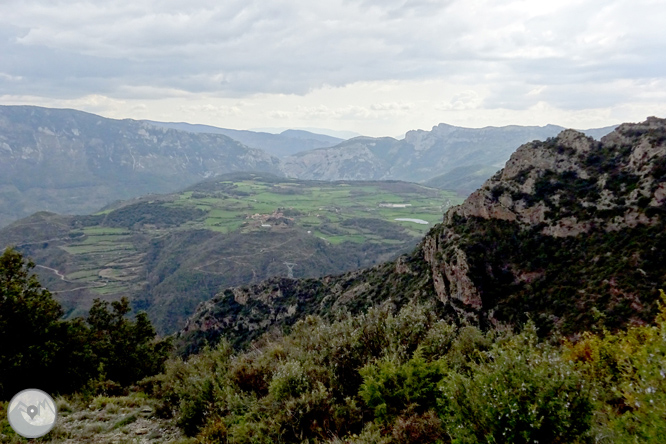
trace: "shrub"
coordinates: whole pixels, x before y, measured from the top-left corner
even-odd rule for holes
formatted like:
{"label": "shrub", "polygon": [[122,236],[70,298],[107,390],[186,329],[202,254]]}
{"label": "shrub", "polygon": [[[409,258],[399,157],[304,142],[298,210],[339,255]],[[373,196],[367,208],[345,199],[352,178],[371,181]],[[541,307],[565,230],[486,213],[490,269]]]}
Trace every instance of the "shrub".
{"label": "shrub", "polygon": [[445,432],[442,422],[432,410],[422,414],[415,414],[398,417],[395,421],[391,431],[391,437],[394,443],[427,444],[441,442],[448,442],[448,436]]}
{"label": "shrub", "polygon": [[309,389],[310,384],[306,376],[302,365],[297,361],[290,360],[280,365],[277,370],[273,375],[269,387],[269,394],[277,401],[282,401],[290,397],[297,397]]}
{"label": "shrub", "polygon": [[363,383],[360,389],[359,393],[368,406],[372,409],[376,418],[381,422],[388,422],[394,420],[397,415],[408,409],[413,412],[422,413],[436,406],[439,393],[438,386],[445,374],[443,361],[426,362],[419,350],[415,354],[412,359],[403,364],[398,364],[394,360],[386,359],[365,366],[360,372],[363,377]]}
{"label": "shrub", "polygon": [[494,343],[481,362],[472,363],[468,371],[452,371],[446,378],[442,388],[442,396],[439,407],[448,431],[457,443],[529,443],[588,442],[590,438],[592,407],[590,388],[580,373],[570,361],[563,360],[554,349],[544,344],[538,344],[535,329],[533,325],[520,334]]}
{"label": "shrub", "polygon": [[59,389],[57,380],[48,375],[56,370],[54,362],[67,330],[59,320],[64,312],[58,303],[53,299],[50,292],[42,287],[34,274],[29,274],[36,264],[25,260],[19,252],[9,248],[0,256],[0,400],[8,399],[20,390],[32,386],[36,380],[40,380],[45,390],[55,390]]}
{"label": "shrub", "polygon": [[[666,308],[661,304],[659,314],[656,319],[656,325],[633,327],[624,332],[613,334],[606,333],[601,336],[586,334],[578,343],[565,343],[564,356],[576,362],[581,369],[586,372],[589,379],[595,382],[598,414],[597,434],[603,442],[622,443],[633,443],[637,442],[652,443],[662,442],[666,432]],[[661,291],[662,300],[666,301],[666,295]]]}

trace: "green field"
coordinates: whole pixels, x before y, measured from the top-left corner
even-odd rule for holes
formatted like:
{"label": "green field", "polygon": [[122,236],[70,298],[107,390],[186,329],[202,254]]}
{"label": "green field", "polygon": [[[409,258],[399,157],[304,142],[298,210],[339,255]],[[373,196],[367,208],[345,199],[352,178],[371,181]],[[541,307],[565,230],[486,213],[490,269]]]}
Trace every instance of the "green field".
{"label": "green field", "polygon": [[[127,295],[149,313],[162,332],[171,332],[199,302],[212,296],[223,286],[242,285],[287,273],[284,262],[296,263],[294,277],[314,277],[372,265],[412,248],[434,224],[440,222],[447,208],[462,201],[452,193],[404,182],[341,182],[301,181],[275,177],[244,174],[198,184],[180,193],[130,200],[90,216],[73,216],[65,222],[72,229],[29,253],[41,267],[39,272],[51,289],[65,301],[74,301],[66,307],[68,312],[79,313],[81,301],[90,301],[97,296],[112,300]],[[422,219],[428,224],[394,220],[398,218]]]}
{"label": "green field", "polygon": [[[358,243],[371,240],[365,233],[350,229],[328,236],[318,228],[323,224],[339,224],[343,221],[358,218],[383,220],[404,228],[413,236],[423,236],[432,225],[441,221],[443,214],[449,206],[460,203],[461,199],[449,192],[400,182],[353,182],[335,183],[288,181],[283,179],[281,183],[270,183],[253,180],[207,182],[204,190],[189,191],[180,195],[171,205],[183,208],[197,208],[206,212],[206,216],[200,221],[202,227],[217,231],[230,233],[240,229],[251,230],[261,228],[261,223],[278,225],[282,222],[299,226],[336,243],[347,241]],[[428,221],[427,225],[395,221],[396,218],[413,218]],[[403,208],[382,206],[382,204],[407,205]]]}

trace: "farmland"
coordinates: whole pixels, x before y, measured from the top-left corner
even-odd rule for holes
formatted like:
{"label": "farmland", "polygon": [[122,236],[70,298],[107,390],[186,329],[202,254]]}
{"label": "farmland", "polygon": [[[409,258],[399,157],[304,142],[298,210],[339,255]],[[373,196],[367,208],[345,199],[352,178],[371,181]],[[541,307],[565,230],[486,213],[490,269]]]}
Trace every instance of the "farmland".
{"label": "farmland", "polygon": [[[146,309],[162,331],[172,331],[199,302],[212,296],[223,286],[255,283],[273,275],[286,275],[285,262],[295,263],[294,277],[315,277],[373,265],[412,248],[434,223],[439,223],[446,208],[461,201],[454,194],[406,182],[331,182],[294,180],[274,176],[245,173],[218,177],[171,195],[153,195],[114,204],[93,215],[83,216],[42,215],[40,220],[45,226],[58,227],[56,232],[40,229],[35,216],[0,232],[0,240],[17,238],[16,231],[24,228],[23,244],[14,243],[38,264],[37,272],[47,287],[53,290],[71,315],[84,313],[94,297],[115,299],[128,295],[137,309]],[[429,224],[400,221],[395,219],[421,219]]]}

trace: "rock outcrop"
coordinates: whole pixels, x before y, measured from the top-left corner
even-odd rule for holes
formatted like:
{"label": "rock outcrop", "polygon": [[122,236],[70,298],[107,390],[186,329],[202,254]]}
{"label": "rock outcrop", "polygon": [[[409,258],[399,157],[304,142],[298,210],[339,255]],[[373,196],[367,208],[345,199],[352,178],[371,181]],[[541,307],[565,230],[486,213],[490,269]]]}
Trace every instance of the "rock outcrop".
{"label": "rock outcrop", "polygon": [[[359,312],[374,304],[402,305],[416,299],[431,300],[441,316],[460,322],[471,322],[486,326],[522,323],[531,317],[544,334],[554,331],[569,335],[590,328],[615,328],[626,324],[650,322],[655,312],[658,289],[666,283],[666,119],[651,118],[640,124],[624,124],[598,142],[574,130],[563,131],[558,137],[521,146],[512,155],[504,167],[462,204],[447,211],[442,223],[432,229],[414,252],[391,263],[339,276],[310,280],[270,280],[248,288],[223,290],[214,300],[202,305],[179,336],[193,350],[202,338],[212,339],[224,335],[241,345],[268,330],[288,325],[307,314],[333,316],[337,311]],[[239,324],[238,319],[249,320],[255,314],[254,324]]]}

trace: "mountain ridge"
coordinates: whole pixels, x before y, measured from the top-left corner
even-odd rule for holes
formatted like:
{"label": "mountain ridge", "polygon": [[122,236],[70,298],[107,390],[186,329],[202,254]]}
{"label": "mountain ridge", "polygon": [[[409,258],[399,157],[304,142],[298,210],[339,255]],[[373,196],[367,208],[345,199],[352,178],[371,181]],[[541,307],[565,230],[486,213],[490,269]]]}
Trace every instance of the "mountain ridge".
{"label": "mountain ridge", "polygon": [[[498,170],[517,146],[535,140],[543,140],[555,136],[566,128],[557,125],[535,126],[522,126],[514,125],[499,127],[467,128],[441,123],[429,130],[414,130],[407,132],[404,138],[399,140],[389,137],[374,138],[362,136],[347,140],[333,147],[316,149],[283,158],[282,169],[287,176],[305,178],[323,178],[327,180],[351,179],[362,180],[382,180],[393,179],[420,182],[425,182],[460,168],[478,166],[477,171]],[[460,190],[464,191],[476,189],[488,177],[483,174],[478,178],[473,179]],[[598,137],[612,131],[613,127],[585,130]]]}
{"label": "mountain ridge", "polygon": [[257,131],[230,129],[207,125],[193,124],[182,122],[162,122],[147,120],[145,121],[156,126],[197,133],[223,134],[251,148],[260,149],[276,157],[282,157],[317,148],[334,146],[345,139],[300,130],[286,130],[278,134]]}
{"label": "mountain ridge", "polygon": [[160,128],[135,120],[114,120],[76,110],[54,109],[26,106],[0,106],[0,169],[4,172],[0,177],[0,226],[40,210],[48,210],[69,213],[90,213],[114,200],[130,198],[142,194],[173,191],[217,174],[240,170],[258,170],[279,174],[279,160],[259,150],[249,148],[224,135],[198,134]]}
{"label": "mountain ridge", "polygon": [[[639,124],[623,124],[599,142],[571,129],[563,132],[556,138],[524,144],[514,152],[505,166],[460,205],[448,210],[441,224],[434,226],[413,252],[387,263],[363,270],[312,280],[272,279],[256,285],[223,289],[213,300],[202,303],[178,336],[184,351],[194,351],[204,342],[224,336],[240,347],[269,330],[285,328],[309,312],[331,318],[337,312],[357,312],[379,304],[403,305],[413,301],[436,302],[435,310],[449,320],[488,326],[502,324],[521,325],[530,315],[542,334],[557,332],[568,335],[587,329],[618,328],[625,325],[649,322],[655,314],[659,286],[666,282],[666,233],[664,221],[666,210],[666,119],[651,118]],[[262,324],[255,323],[259,312],[265,317]]]}
{"label": "mountain ridge", "polygon": [[[443,173],[445,177],[427,183],[442,187],[453,187],[462,195],[469,193],[507,158],[510,151],[523,142],[546,137],[552,133],[538,127],[518,127],[474,129],[441,124],[429,131],[417,130],[408,132],[406,139],[358,137],[338,143],[335,147],[308,149],[337,142],[341,139],[294,130],[283,131],[280,135],[247,131],[216,129],[233,132],[232,136],[267,137],[284,153],[307,149],[280,159],[221,134],[174,130],[131,119],[115,120],[75,110],[3,105],[0,109],[0,167],[5,174],[0,178],[0,227],[40,210],[74,214],[90,213],[112,202],[151,193],[171,192],[207,177],[234,171],[263,171],[305,179],[403,180],[421,182]],[[216,128],[182,123],[191,130],[211,131]],[[483,131],[495,133],[483,137]],[[438,133],[452,133],[443,138]]]}

